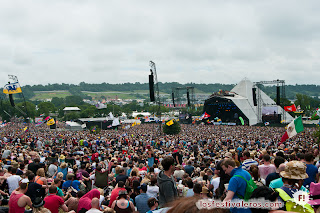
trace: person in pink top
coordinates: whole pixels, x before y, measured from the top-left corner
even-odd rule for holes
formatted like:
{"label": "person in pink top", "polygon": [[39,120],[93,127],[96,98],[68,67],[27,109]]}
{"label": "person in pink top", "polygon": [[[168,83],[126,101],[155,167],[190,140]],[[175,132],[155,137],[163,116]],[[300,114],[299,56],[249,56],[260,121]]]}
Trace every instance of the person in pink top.
{"label": "person in pink top", "polygon": [[26,182],[22,182],[18,188],[12,192],[9,201],[9,213],[24,213],[25,211],[25,205],[32,206],[32,203],[30,197],[26,196],[25,194],[27,191],[28,187],[28,183]]}
{"label": "person in pink top", "polygon": [[86,210],[86,211],[91,209],[91,202],[93,198],[98,198],[99,200],[100,196],[100,193],[98,189],[93,189],[91,190],[79,199],[78,208],[77,212],[82,212]]}
{"label": "person in pink top", "polygon": [[276,169],[275,165],[271,164],[270,162],[271,160],[270,155],[266,154],[267,155],[263,155],[262,160],[263,164],[258,166],[260,175],[260,179],[261,178],[265,180],[268,175],[268,174],[276,172]]}

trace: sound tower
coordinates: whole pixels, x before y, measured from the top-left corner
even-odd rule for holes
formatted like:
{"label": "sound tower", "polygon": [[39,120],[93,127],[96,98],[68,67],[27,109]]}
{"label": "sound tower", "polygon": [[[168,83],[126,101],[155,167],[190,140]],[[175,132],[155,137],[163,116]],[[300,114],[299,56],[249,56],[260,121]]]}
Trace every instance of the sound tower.
{"label": "sound tower", "polygon": [[14,98],[13,100],[13,95],[11,94],[9,94],[9,98],[11,106],[14,107],[15,107]]}
{"label": "sound tower", "polygon": [[154,79],[153,74],[150,74],[149,77],[149,85],[150,97],[150,101],[153,102],[155,101],[154,88]]}
{"label": "sound tower", "polygon": [[174,92],[172,92],[172,98],[173,106],[175,107]]}
{"label": "sound tower", "polygon": [[256,91],[256,88],[252,88],[252,90],[253,102],[254,106],[257,106]]}
{"label": "sound tower", "polygon": [[280,86],[277,86],[277,90],[276,93],[277,91],[276,98],[276,104],[279,105],[280,105]]}
{"label": "sound tower", "polygon": [[187,104],[189,108],[190,106],[190,99],[189,90],[187,90]]}

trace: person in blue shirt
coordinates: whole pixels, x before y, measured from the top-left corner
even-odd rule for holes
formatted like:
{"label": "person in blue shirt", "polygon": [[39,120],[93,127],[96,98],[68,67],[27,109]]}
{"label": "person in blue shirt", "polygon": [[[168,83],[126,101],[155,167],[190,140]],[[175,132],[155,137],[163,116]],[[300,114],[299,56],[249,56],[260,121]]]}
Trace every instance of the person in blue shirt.
{"label": "person in blue shirt", "polygon": [[136,196],[135,199],[136,206],[139,213],[145,213],[149,211],[150,209],[150,207],[148,205],[148,200],[150,197],[150,196],[146,194],[147,190],[147,186],[146,184],[143,184],[137,188],[140,189],[140,195]]}
{"label": "person in blue shirt", "polygon": [[62,189],[66,191],[67,191],[70,186],[71,186],[77,191],[81,190],[80,189],[79,187],[82,183],[84,186],[85,187],[86,187],[84,183],[80,180],[81,181],[77,180],[74,180],[74,174],[70,173],[67,176],[67,181],[64,182],[62,186]]}
{"label": "person in blue shirt", "polygon": [[304,158],[306,162],[306,173],[307,173],[309,177],[304,180],[303,185],[304,186],[307,188],[309,188],[311,183],[312,182],[316,183],[318,179],[318,169],[313,163],[314,158],[312,153],[307,153]]}
{"label": "person in blue shirt", "polygon": [[[235,199],[240,199],[239,195],[244,198],[247,183],[245,180],[240,177],[244,178],[248,181],[252,178],[249,172],[246,171],[241,168],[242,167],[236,168],[236,164],[234,160],[229,158],[230,159],[225,159],[221,164],[221,166],[225,173],[231,176],[231,178],[229,182],[228,190],[224,202],[229,201],[231,201]],[[251,213],[251,210],[248,208],[232,208],[229,210],[233,213]],[[237,175],[242,176],[238,177],[234,175]]]}

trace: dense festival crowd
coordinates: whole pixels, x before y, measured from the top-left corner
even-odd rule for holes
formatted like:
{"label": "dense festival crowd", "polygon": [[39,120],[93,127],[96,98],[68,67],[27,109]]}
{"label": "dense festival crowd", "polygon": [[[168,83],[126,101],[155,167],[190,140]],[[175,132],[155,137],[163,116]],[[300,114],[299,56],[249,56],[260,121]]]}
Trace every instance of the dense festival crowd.
{"label": "dense festival crowd", "polygon": [[[143,124],[126,129],[120,128],[98,132],[65,130],[62,126],[55,130],[50,130],[45,127],[30,125],[27,132],[22,131],[26,124],[12,123],[0,128],[1,159],[0,182],[0,212],[41,212],[45,213],[72,212],[87,213],[106,212],[137,212],[141,213],[170,212],[276,212],[289,211],[318,212],[320,187],[317,183],[319,179],[319,149],[311,134],[316,128],[305,128],[303,132],[281,144],[279,142],[286,128],[278,127],[191,125],[181,125],[181,132],[177,135],[169,135],[159,134],[158,125]],[[280,201],[283,205],[276,208],[245,208],[241,207],[221,208],[217,207],[211,208],[201,207],[198,201],[205,200],[227,202],[239,199],[247,201],[247,196],[272,202]],[[294,194],[299,191],[306,192],[311,201],[302,204],[294,201]],[[248,187],[255,186],[250,194]]]}

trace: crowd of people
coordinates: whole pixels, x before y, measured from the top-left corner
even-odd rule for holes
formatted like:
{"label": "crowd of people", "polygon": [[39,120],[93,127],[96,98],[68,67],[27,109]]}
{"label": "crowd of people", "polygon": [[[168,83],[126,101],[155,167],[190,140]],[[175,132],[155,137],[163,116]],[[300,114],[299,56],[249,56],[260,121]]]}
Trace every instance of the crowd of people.
{"label": "crowd of people", "polygon": [[[319,150],[312,133],[316,128],[306,128],[303,132],[281,144],[279,142],[286,129],[279,127],[190,125],[181,124],[181,132],[177,135],[169,135],[159,134],[158,125],[143,124],[129,128],[119,128],[111,130],[103,130],[99,133],[87,131],[68,131],[61,126],[54,131],[45,127],[30,125],[27,132],[22,131],[26,124],[10,123],[0,129],[1,158],[0,183],[0,212],[50,212],[54,213],[63,212],[137,212],[141,213],[172,212],[265,212],[299,211],[312,212],[319,211],[316,206],[320,203],[317,183],[319,179]],[[284,205],[277,208],[262,209],[252,208],[201,208],[198,201],[214,199],[223,202],[228,202],[238,199],[247,200],[248,195],[252,198],[261,198],[269,202],[281,201]],[[303,205],[295,202],[292,196],[298,191],[304,191],[314,199]],[[253,193],[248,193],[248,187],[254,181]]]}

